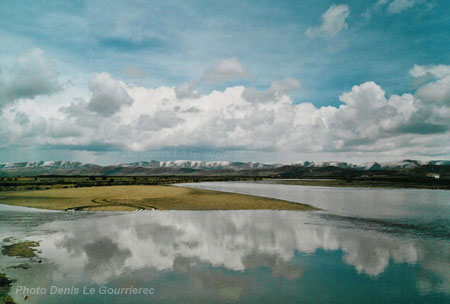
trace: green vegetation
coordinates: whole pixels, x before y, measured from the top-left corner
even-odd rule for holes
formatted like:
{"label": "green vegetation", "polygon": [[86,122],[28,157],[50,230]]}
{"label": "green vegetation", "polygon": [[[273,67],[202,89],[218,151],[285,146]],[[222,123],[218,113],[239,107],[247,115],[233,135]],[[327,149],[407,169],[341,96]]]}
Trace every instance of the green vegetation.
{"label": "green vegetation", "polygon": [[3,245],[2,250],[2,254],[9,256],[28,258],[31,258],[36,257],[37,247],[39,247],[39,243],[34,241],[26,241],[22,242],[16,243],[9,245]]}
{"label": "green vegetation", "polygon": [[58,189],[88,187],[114,186],[121,185],[165,185],[177,183],[188,183],[214,181],[234,181],[257,180],[262,179],[258,177],[220,176],[38,176],[36,177],[0,177],[0,192],[5,191],[16,191],[37,190]]}
{"label": "green vegetation", "polygon": [[14,300],[10,295],[6,294],[0,294],[0,304],[16,304],[16,302]]}
{"label": "green vegetation", "polygon": [[[251,181],[267,179],[277,183],[318,186],[345,187],[368,187],[391,188],[416,188],[439,189],[450,189],[450,179],[442,167],[440,172],[441,179],[426,177],[422,171],[411,176],[401,176],[397,171],[376,171],[377,175],[370,171],[347,171],[339,169],[335,172],[321,168],[316,170],[296,169],[288,168],[286,172],[278,172],[278,174],[263,174],[251,176],[231,176],[227,175],[199,176],[186,176],[181,175],[175,176],[163,175],[157,176],[55,176],[15,177],[0,177],[0,192],[38,190],[97,187],[127,185],[167,185],[177,183],[187,183],[217,181]],[[303,180],[294,180],[298,178]]]}
{"label": "green vegetation", "polygon": [[4,273],[0,273],[0,304],[17,304],[14,300],[8,293],[10,290],[11,283],[15,282],[14,281],[9,279]]}
{"label": "green vegetation", "polygon": [[291,210],[318,210],[309,205],[261,197],[215,191],[169,186],[110,186],[106,187],[74,188],[68,189],[53,189],[38,191],[20,191],[0,193],[0,203],[28,207],[58,210],[80,210],[127,211],[139,209],[178,210],[229,210],[252,209]]}
{"label": "green vegetation", "polygon": [[0,287],[4,288],[5,287],[9,287],[13,281],[8,278],[4,273],[0,273]]}

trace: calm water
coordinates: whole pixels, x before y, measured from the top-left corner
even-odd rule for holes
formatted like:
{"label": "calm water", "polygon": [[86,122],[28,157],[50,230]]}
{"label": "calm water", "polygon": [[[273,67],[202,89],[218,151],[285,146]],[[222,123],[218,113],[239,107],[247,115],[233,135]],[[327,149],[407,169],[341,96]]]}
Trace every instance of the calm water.
{"label": "calm water", "polygon": [[[32,262],[32,268],[27,270],[6,268],[23,261],[8,257],[0,257],[0,266],[10,277],[18,279],[10,293],[17,300],[23,299],[23,293],[15,294],[16,289],[21,286],[46,288],[46,295],[32,295],[25,303],[230,303],[234,302],[257,303],[448,303],[450,299],[450,191],[414,190],[381,190],[324,188],[252,183],[202,183],[189,186],[267,196],[308,203],[326,210],[319,212],[264,211],[233,211],[201,212],[159,211],[124,213],[93,213],[45,212],[0,206],[0,237],[15,236],[19,239],[41,239],[42,263]],[[103,290],[117,291],[131,286],[155,291],[152,295],[102,295]],[[53,286],[68,288],[66,292],[78,290],[78,295],[49,295]],[[82,293],[91,289],[95,291],[93,295]]]}

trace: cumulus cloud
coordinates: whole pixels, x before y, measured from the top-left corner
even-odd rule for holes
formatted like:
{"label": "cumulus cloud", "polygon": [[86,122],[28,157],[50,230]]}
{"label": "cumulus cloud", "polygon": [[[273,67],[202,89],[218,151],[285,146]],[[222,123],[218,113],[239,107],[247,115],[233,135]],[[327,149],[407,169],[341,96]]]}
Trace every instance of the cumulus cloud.
{"label": "cumulus cloud", "polygon": [[[117,148],[133,151],[145,151],[166,148],[188,148],[218,150],[273,151],[284,153],[387,152],[401,154],[444,155],[450,151],[446,138],[450,129],[450,108],[448,102],[448,77],[432,67],[426,67],[437,76],[418,89],[414,94],[388,95],[376,82],[365,82],[340,95],[341,106],[317,107],[309,102],[293,103],[288,93],[299,88],[301,82],[292,78],[274,81],[267,90],[262,91],[242,86],[229,87],[222,91],[215,91],[192,98],[181,98],[179,88],[161,86],[151,89],[122,82],[105,73],[94,75],[90,85],[90,94],[83,98],[67,102],[55,109],[36,111],[21,103],[13,106],[0,116],[0,130],[4,130],[2,145],[17,143],[42,146],[61,147],[76,149],[109,149]],[[414,67],[415,74],[420,75],[427,72],[417,72],[421,67]]]}
{"label": "cumulus cloud", "polygon": [[213,68],[206,71],[205,72],[202,78],[203,81],[210,83],[219,83],[246,77],[249,73],[239,61],[235,58],[226,59],[222,60],[216,64]]}
{"label": "cumulus cloud", "polygon": [[408,122],[412,114],[417,110],[413,96],[409,94],[405,94],[401,96],[394,95],[387,99],[384,90],[374,82],[367,82],[359,86],[354,86],[351,91],[343,94],[338,98],[346,104],[340,107],[335,116],[334,126],[338,127],[347,131],[349,136],[346,140],[357,140],[366,139],[370,141],[386,135],[385,133],[391,131]]}
{"label": "cumulus cloud", "polygon": [[346,21],[350,13],[349,5],[333,5],[321,16],[322,22],[321,26],[315,27],[310,27],[305,31],[306,35],[310,38],[319,37],[332,38],[336,36],[343,30],[347,29],[348,25]]}
{"label": "cumulus cloud", "polygon": [[181,99],[190,98],[196,98],[198,97],[198,93],[193,82],[184,82],[183,84],[178,87],[175,88],[175,91],[177,98]]}
{"label": "cumulus cloud", "polygon": [[18,124],[22,126],[23,125],[25,125],[29,123],[29,119],[27,115],[25,113],[21,112],[17,112],[15,116],[15,117],[14,121]]}
{"label": "cumulus cloud", "polygon": [[437,103],[445,103],[450,105],[450,66],[446,65],[437,65],[425,66],[415,65],[410,71],[410,73],[413,77],[418,78],[428,79],[430,81],[416,91],[416,95],[421,99],[426,102]]}
{"label": "cumulus cloud", "polygon": [[90,100],[87,105],[88,109],[102,116],[108,117],[116,113],[124,106],[131,105],[133,102],[132,98],[128,95],[125,85],[121,82],[114,79],[107,73],[101,73],[95,75],[91,81],[90,86],[90,90],[92,95]]}
{"label": "cumulus cloud", "polygon": [[430,66],[414,65],[414,66],[410,71],[411,76],[416,77],[421,77],[430,75],[437,78],[442,78],[446,76],[450,75],[450,65],[444,65],[440,64],[442,65],[428,65]]}
{"label": "cumulus cloud", "polygon": [[29,53],[19,58],[14,66],[9,69],[5,69],[3,74],[3,79],[0,79],[0,107],[13,102],[19,99],[32,99],[40,95],[50,95],[58,91],[62,88],[60,83],[57,80],[57,74],[54,67],[54,64],[45,58],[44,53],[41,49],[34,49]]}
{"label": "cumulus cloud", "polygon": [[253,102],[263,102],[261,103],[272,101],[290,92],[299,88],[300,86],[300,81],[294,78],[286,78],[279,81],[272,82],[270,87],[265,91],[261,91],[254,88],[247,88],[242,92],[242,97],[248,101]]}
{"label": "cumulus cloud", "polygon": [[154,116],[150,116],[145,114],[139,116],[138,121],[138,126],[141,130],[152,131],[156,131],[167,128],[172,128],[181,123],[185,120],[178,118],[176,114],[171,111],[165,110],[163,111],[157,111]]}
{"label": "cumulus cloud", "polygon": [[431,82],[425,85],[418,89],[416,93],[418,97],[424,100],[437,103],[441,102],[450,105],[450,75],[445,77],[434,82]]}
{"label": "cumulus cloud", "polygon": [[47,120],[46,136],[47,136],[54,139],[72,137],[80,137],[82,134],[82,129],[81,129],[76,126],[69,124],[67,124],[64,120],[52,118],[51,118]]}

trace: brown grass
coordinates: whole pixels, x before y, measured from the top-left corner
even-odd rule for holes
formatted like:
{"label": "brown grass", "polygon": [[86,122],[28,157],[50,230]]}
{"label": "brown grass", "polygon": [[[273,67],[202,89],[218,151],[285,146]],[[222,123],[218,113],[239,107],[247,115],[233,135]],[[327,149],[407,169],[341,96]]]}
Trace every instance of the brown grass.
{"label": "brown grass", "polygon": [[318,210],[309,205],[268,198],[223,192],[168,186],[134,186],[115,186],[43,190],[35,191],[10,192],[0,193],[0,203],[12,205],[57,210],[88,210],[127,211],[139,209],[182,210],[229,210],[252,209],[291,210]]}

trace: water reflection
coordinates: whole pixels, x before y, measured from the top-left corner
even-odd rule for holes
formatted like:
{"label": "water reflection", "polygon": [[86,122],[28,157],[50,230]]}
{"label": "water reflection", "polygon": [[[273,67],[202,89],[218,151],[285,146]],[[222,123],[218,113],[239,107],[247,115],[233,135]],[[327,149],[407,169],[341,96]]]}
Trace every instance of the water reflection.
{"label": "water reflection", "polygon": [[[338,228],[334,223],[312,214],[298,212],[250,211],[222,212],[142,212],[94,219],[90,218],[67,222],[54,222],[46,225],[46,229],[57,232],[42,236],[43,240],[41,244],[43,258],[52,263],[51,280],[70,284],[82,281],[92,284],[103,284],[113,281],[140,284],[161,273],[174,272],[180,274],[188,274],[191,280],[200,282],[206,289],[219,288],[216,293],[240,295],[251,282],[247,279],[239,277],[239,273],[261,269],[269,269],[272,277],[293,280],[304,277],[304,265],[294,262],[296,254],[308,254],[312,256],[319,250],[342,252],[342,262],[352,266],[361,276],[378,277],[392,264],[405,264],[419,267],[416,281],[417,287],[422,293],[441,292],[450,294],[450,243],[437,239],[427,239],[403,238],[398,235],[360,229]],[[223,269],[219,272],[197,271],[205,266]]]}
{"label": "water reflection", "polygon": [[186,184],[180,184],[180,186],[224,191],[262,196],[309,204],[339,215],[350,216],[358,216],[368,218],[379,218],[424,220],[428,222],[445,220],[448,227],[450,222],[450,191],[446,190],[416,189],[379,189],[357,188],[319,187],[300,186],[276,184],[269,184],[261,182],[210,182]]}
{"label": "water reflection", "polygon": [[28,270],[5,268],[18,263],[0,255],[0,263],[10,277],[19,279],[17,283],[29,286],[99,286],[105,284],[111,287],[155,287],[159,293],[151,298],[127,297],[83,297],[54,296],[45,298],[33,296],[27,303],[112,303],[170,302],[174,303],[225,302],[241,301],[250,303],[315,302],[367,303],[374,302],[418,302],[449,303],[450,293],[450,191],[342,189],[244,183],[204,183],[191,186],[258,195],[309,203],[327,210],[322,212],[262,211],[167,212],[156,211],[119,214],[109,213],[32,212],[0,206],[1,238],[13,235],[18,238],[26,237],[41,240],[41,246],[43,263],[34,265]]}

